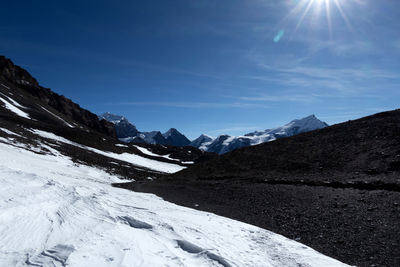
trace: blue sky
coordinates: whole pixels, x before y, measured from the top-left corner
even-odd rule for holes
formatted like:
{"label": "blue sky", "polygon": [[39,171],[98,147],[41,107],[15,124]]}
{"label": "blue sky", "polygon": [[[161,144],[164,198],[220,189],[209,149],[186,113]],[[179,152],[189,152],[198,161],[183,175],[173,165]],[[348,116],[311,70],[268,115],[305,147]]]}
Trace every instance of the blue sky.
{"label": "blue sky", "polygon": [[0,22],[0,52],[31,72],[42,85],[68,97],[95,113],[109,112],[124,115],[142,131],[153,130],[165,131],[173,126],[192,139],[203,133],[215,136],[224,133],[236,135],[281,125],[293,119],[313,114],[330,124],[357,118],[384,110],[397,109],[400,98],[400,0],[202,0],[90,1],[9,1],[2,3]]}

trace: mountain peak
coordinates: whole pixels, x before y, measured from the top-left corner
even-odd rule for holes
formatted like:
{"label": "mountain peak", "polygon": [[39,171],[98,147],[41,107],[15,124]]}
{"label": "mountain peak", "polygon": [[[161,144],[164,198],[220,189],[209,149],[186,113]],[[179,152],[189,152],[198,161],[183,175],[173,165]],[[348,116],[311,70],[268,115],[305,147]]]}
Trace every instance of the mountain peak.
{"label": "mountain peak", "polygon": [[128,121],[124,116],[118,115],[113,114],[109,112],[106,112],[99,116],[100,119],[104,119],[114,124],[117,133],[117,137],[121,139],[124,139],[137,136],[138,132],[138,131],[135,126]]}
{"label": "mountain peak", "polygon": [[168,131],[163,134],[165,138],[166,137],[170,135],[180,133],[176,128],[170,128]]}
{"label": "mountain peak", "polygon": [[181,133],[176,129],[174,128],[170,128],[168,131],[163,134],[164,138],[166,139],[166,143],[169,145],[180,146],[186,146],[190,144],[191,143],[189,139],[188,139]]}
{"label": "mountain peak", "polygon": [[101,114],[99,117],[99,118],[104,119],[115,124],[120,122],[122,120],[126,120],[124,116],[113,114],[109,112],[108,112]]}
{"label": "mountain peak", "polygon": [[313,130],[326,127],[328,124],[320,120],[313,114],[306,117],[299,119],[294,120],[290,122],[290,123],[286,125],[289,126],[294,127],[292,126],[300,127],[301,129],[301,131]]}
{"label": "mountain peak", "polygon": [[292,136],[301,133],[319,129],[327,127],[328,125],[320,120],[313,114],[300,119],[296,119],[283,126],[272,129],[268,129],[263,131],[256,131],[238,137],[226,135],[221,135],[216,138],[212,138],[207,139],[201,136],[193,141],[191,145],[209,152],[215,152],[221,154],[246,146],[257,145],[266,142],[273,141],[280,138]]}

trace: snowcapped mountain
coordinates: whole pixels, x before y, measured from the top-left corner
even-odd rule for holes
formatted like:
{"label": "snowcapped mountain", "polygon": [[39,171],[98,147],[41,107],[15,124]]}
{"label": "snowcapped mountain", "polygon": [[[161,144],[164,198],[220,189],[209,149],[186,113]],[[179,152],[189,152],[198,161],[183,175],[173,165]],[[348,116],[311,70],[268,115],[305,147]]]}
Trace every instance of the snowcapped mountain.
{"label": "snowcapped mountain", "polygon": [[164,137],[160,131],[153,131],[149,132],[141,132],[138,136],[143,139],[146,143],[151,144],[156,144],[165,145],[166,143],[166,141]]}
{"label": "snowcapped mountain", "polygon": [[192,141],[189,145],[195,147],[196,147],[202,150],[206,150],[208,145],[212,143],[211,142],[216,138],[203,134],[196,139]]}
{"label": "snowcapped mountain", "polygon": [[328,126],[325,122],[320,121],[315,115],[311,115],[301,119],[294,120],[283,126],[273,129],[269,129],[262,131],[257,131],[246,134],[243,136],[237,136],[221,135],[214,139],[208,136],[202,135],[191,143],[191,145],[205,151],[218,153],[219,154],[223,154],[232,151],[232,150],[248,146],[257,145],[266,142],[273,141],[280,138],[292,136],[301,133],[324,128]]}
{"label": "snowcapped mountain", "polygon": [[190,144],[190,140],[185,137],[184,135],[174,128],[169,129],[168,131],[163,134],[159,131],[143,132],[139,132],[136,127],[125,118],[125,117],[107,112],[99,116],[99,118],[104,119],[114,124],[116,130],[117,136],[121,141],[128,143],[134,142],[135,143],[140,143],[155,144],[175,146],[186,146]]}
{"label": "snowcapped mountain", "polygon": [[117,115],[112,114],[108,112],[99,116],[100,119],[104,119],[114,124],[115,126],[116,133],[118,138],[125,138],[134,137],[138,135],[138,131],[135,126],[128,121],[125,117]]}

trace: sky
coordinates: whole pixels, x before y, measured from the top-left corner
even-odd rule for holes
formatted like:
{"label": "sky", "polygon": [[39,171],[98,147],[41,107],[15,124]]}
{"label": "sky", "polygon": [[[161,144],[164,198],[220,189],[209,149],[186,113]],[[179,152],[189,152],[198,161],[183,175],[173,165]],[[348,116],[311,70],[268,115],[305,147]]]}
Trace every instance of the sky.
{"label": "sky", "polygon": [[214,136],[221,134],[241,135],[248,132],[280,126],[292,120],[314,114],[329,125],[400,107],[400,1],[396,0],[183,0],[110,1],[106,0],[88,1],[32,1],[20,0],[2,2],[0,21],[0,53],[27,70],[44,86],[71,99],[96,114],[108,112],[125,116],[142,131],[158,130],[165,131],[174,126],[192,140],[202,133]]}

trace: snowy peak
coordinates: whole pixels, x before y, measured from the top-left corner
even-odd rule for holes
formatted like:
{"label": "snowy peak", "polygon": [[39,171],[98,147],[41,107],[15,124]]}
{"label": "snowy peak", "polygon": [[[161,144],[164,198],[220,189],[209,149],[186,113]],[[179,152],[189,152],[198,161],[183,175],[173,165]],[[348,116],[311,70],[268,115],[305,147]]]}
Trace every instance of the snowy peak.
{"label": "snowy peak", "polygon": [[204,134],[202,134],[197,138],[192,141],[189,145],[195,147],[199,148],[203,150],[202,147],[209,145],[215,138],[212,137]]}
{"label": "snowy peak", "polygon": [[118,123],[123,120],[127,120],[126,119],[124,116],[118,115],[113,114],[109,112],[107,112],[99,116],[100,119],[104,119],[115,124]]}
{"label": "snowy peak", "polygon": [[119,140],[129,143],[132,142],[152,144],[168,145],[175,146],[186,146],[190,144],[190,140],[188,139],[181,133],[175,128],[171,128],[163,134],[159,131],[143,132],[138,131],[136,127],[131,123],[123,116],[114,114],[107,112],[99,116],[99,118],[104,119],[114,124]]}
{"label": "snowy peak", "polygon": [[165,145],[166,143],[166,141],[164,137],[161,133],[160,131],[152,131],[150,132],[143,132],[139,133],[139,135],[146,143],[151,144],[158,144]]}
{"label": "snowy peak", "polygon": [[301,119],[296,119],[283,126],[273,129],[269,129],[262,131],[257,131],[246,134],[243,136],[236,137],[227,135],[221,135],[214,139],[204,139],[200,137],[192,142],[191,145],[193,146],[209,152],[214,152],[220,154],[226,153],[239,148],[248,146],[257,145],[266,142],[273,141],[280,138],[292,136],[301,133],[319,129],[327,127],[328,125],[320,120],[315,115],[311,115]]}
{"label": "snowy peak", "polygon": [[315,115],[311,115],[300,119],[296,119],[283,126],[274,129],[270,129],[263,131],[250,133],[245,136],[263,136],[267,135],[275,137],[275,139],[282,137],[286,137],[295,135],[301,133],[319,129],[327,127],[329,125],[319,119]]}
{"label": "snowy peak", "polygon": [[112,114],[108,112],[99,116],[99,118],[104,119],[114,124],[118,139],[124,139],[136,137],[138,135],[138,131],[135,126],[128,121],[124,116]]}
{"label": "snowy peak", "polygon": [[179,134],[180,134],[178,130],[175,128],[170,128],[170,129],[162,135],[166,138],[167,138],[174,135]]}
{"label": "snowy peak", "polygon": [[319,120],[315,115],[311,115],[302,119],[294,120],[285,126],[292,127],[299,127],[300,131],[309,131],[326,127],[328,126],[328,124]]}

